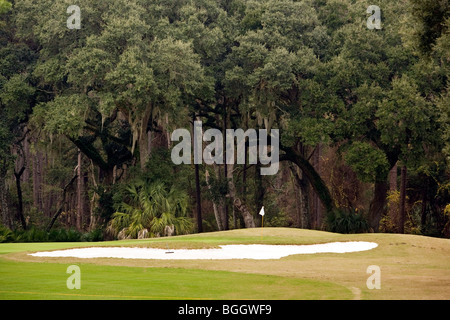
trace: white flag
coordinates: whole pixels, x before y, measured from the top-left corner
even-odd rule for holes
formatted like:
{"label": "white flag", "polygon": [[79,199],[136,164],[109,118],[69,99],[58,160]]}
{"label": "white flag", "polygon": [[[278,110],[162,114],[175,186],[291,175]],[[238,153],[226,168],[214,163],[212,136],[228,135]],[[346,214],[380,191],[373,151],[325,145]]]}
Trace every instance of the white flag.
{"label": "white flag", "polygon": [[261,211],[260,209],[259,215],[264,216],[265,214],[264,210],[264,206],[262,206]]}

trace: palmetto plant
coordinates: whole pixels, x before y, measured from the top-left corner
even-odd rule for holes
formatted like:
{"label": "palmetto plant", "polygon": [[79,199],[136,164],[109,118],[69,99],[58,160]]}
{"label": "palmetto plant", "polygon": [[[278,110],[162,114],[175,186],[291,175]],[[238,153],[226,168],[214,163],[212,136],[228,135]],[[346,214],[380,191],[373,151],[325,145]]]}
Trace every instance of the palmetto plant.
{"label": "palmetto plant", "polygon": [[188,195],[183,191],[178,189],[173,186],[169,188],[162,183],[157,182],[150,184],[143,182],[137,182],[126,187],[126,195],[125,200],[118,206],[118,211],[114,213],[108,227],[109,231],[116,235],[122,230],[128,238],[137,238],[140,231],[147,229],[150,237],[165,235],[166,228],[173,228],[175,234],[185,234],[190,232],[193,228],[193,221],[187,216],[188,200]]}
{"label": "palmetto plant", "polygon": [[364,233],[369,231],[369,225],[367,220],[365,216],[361,211],[359,213],[357,210],[340,208],[336,208],[336,209],[329,213],[328,213],[326,222],[328,227],[328,231],[347,234],[352,233]]}

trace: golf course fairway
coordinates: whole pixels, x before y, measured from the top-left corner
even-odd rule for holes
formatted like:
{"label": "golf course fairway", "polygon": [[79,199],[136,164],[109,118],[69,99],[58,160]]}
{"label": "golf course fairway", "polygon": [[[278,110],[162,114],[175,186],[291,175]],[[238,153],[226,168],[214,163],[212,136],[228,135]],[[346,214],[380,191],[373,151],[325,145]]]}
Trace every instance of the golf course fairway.
{"label": "golf course fairway", "polygon": [[[450,299],[450,240],[413,235],[387,234],[357,234],[347,235],[301,229],[281,228],[266,228],[262,229],[245,229],[152,239],[80,243],[0,243],[0,300],[17,299],[126,299],[199,300],[218,299],[222,300],[257,299],[268,300],[309,299]],[[377,243],[377,247],[367,251],[342,253],[297,254],[277,259],[260,260],[248,259],[216,260],[158,260],[107,258],[77,258],[33,257],[30,253],[80,247],[133,247],[170,248],[170,250],[216,248],[220,245],[240,244],[293,245],[317,244],[349,241],[365,241]],[[74,265],[78,266],[80,288],[70,289],[68,285],[71,275],[67,268]],[[375,277],[379,287],[370,286]]]}

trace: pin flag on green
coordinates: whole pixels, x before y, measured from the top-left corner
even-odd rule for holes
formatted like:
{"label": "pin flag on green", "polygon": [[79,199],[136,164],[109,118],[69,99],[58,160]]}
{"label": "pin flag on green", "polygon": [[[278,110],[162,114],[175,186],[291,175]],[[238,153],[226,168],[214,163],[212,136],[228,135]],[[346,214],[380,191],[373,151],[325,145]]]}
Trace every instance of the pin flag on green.
{"label": "pin flag on green", "polygon": [[262,225],[261,234],[261,238],[262,240],[262,235],[264,223],[264,216],[265,214],[264,207],[263,205],[259,213],[259,215],[263,216],[262,217],[262,222],[261,227]]}

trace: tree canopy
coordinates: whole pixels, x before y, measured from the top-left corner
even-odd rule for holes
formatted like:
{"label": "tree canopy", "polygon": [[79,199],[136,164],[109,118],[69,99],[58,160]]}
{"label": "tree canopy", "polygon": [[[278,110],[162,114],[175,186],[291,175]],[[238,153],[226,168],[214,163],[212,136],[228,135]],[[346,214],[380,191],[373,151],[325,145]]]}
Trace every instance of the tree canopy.
{"label": "tree canopy", "polygon": [[[381,29],[369,29],[367,25],[369,1],[321,0],[178,0],[174,1],[124,0],[101,2],[78,0],[72,3],[80,8],[80,28],[68,29],[67,1],[0,0],[0,170],[2,177],[0,183],[2,224],[14,229],[17,222],[40,225],[52,217],[71,228],[75,220],[79,230],[112,230],[115,237],[123,228],[132,228],[128,235],[137,236],[142,229],[161,235],[166,224],[184,233],[195,230],[189,219],[197,217],[197,230],[201,232],[203,223],[210,230],[256,226],[258,209],[264,204],[269,213],[268,224],[332,230],[333,219],[343,212],[362,211],[369,232],[384,230],[387,220],[397,221],[389,210],[392,205],[408,207],[408,231],[450,236],[448,211],[450,143],[448,86],[449,64],[449,1],[378,1],[381,12]],[[279,129],[282,170],[275,176],[261,177],[258,173],[262,163],[176,165],[170,160],[171,133],[180,127],[192,132],[194,120],[203,122],[203,129]],[[146,215],[146,204],[136,200],[150,190],[159,190],[166,209]],[[397,191],[397,180],[410,185],[400,203],[392,204],[388,194]],[[408,168],[408,177],[396,178],[399,167]],[[15,175],[16,188],[10,189],[11,172]],[[182,199],[182,209],[174,209]],[[339,173],[343,178],[336,182]]]}

